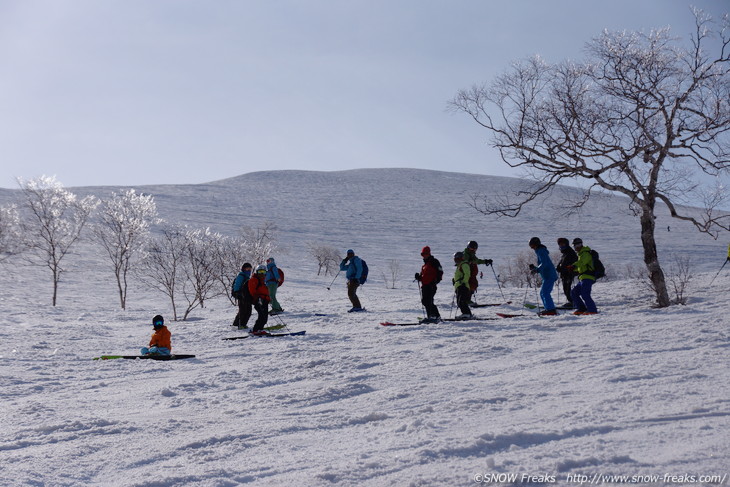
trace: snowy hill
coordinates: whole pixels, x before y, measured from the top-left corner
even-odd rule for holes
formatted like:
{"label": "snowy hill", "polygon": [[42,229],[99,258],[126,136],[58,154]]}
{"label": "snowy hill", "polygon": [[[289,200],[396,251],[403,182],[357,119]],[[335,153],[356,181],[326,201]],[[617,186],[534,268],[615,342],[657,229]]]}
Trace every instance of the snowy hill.
{"label": "snowy hill", "polygon": [[[54,309],[49,304],[50,279],[41,268],[5,267],[0,275],[0,385],[3,397],[0,485],[218,486],[295,484],[312,486],[465,485],[517,475],[518,485],[570,484],[586,476],[604,484],[620,480],[609,475],[625,475],[648,484],[680,483],[663,476],[695,476],[694,486],[727,483],[730,418],[728,305],[729,270],[707,286],[723,262],[728,242],[705,238],[687,225],[659,216],[658,223],[660,256],[691,253],[696,276],[690,284],[688,305],[653,311],[650,293],[636,282],[617,279],[598,283],[594,289],[600,315],[538,318],[520,306],[525,297],[534,301],[534,290],[504,288],[509,305],[475,310],[481,321],[384,328],[380,321],[412,321],[422,314],[417,285],[409,277],[420,268],[419,249],[427,243],[444,264],[472,238],[480,243],[479,256],[501,262],[526,249],[530,236],[540,236],[554,254],[556,236],[579,237],[598,250],[607,266],[641,265],[638,223],[628,212],[624,198],[604,196],[590,203],[578,217],[565,218],[554,208],[575,191],[565,187],[514,220],[482,217],[467,205],[470,195],[527,183],[515,179],[429,171],[384,169],[321,173],[302,171],[261,172],[199,185],[138,187],[156,198],[162,218],[235,235],[240,226],[275,221],[285,251],[276,257],[288,277],[278,296],[287,312],[270,322],[308,331],[305,337],[225,341],[221,338],[243,334],[229,326],[236,312],[224,297],[213,301],[186,322],[169,323],[175,353],[196,353],[196,359],[173,362],[90,359],[104,353],[134,353],[149,340],[151,315],[170,312],[165,296],[138,287],[130,292],[128,311],[118,310],[111,269],[88,245],[78,249]],[[372,278],[359,293],[369,313],[351,314],[341,278],[327,291],[333,276],[316,276],[315,264],[305,251],[308,241],[354,249],[370,263]],[[395,289],[387,289],[378,277],[389,259],[398,259],[405,276]],[[453,312],[449,265],[436,301],[444,317]],[[484,268],[479,300],[503,301],[490,270]],[[77,193],[102,195],[118,188],[74,188]],[[0,203],[14,199],[18,192],[0,190]],[[496,318],[496,310],[525,315],[511,319]]]}

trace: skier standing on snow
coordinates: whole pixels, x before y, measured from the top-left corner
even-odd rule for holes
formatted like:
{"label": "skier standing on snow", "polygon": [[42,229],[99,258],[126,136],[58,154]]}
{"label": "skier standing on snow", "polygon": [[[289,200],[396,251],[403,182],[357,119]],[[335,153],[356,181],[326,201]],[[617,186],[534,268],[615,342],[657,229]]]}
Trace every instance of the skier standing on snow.
{"label": "skier standing on snow", "polygon": [[348,295],[353,307],[347,312],[359,312],[364,311],[357,295],[357,289],[360,284],[360,280],[363,271],[362,262],[360,258],[356,256],[354,250],[348,248],[347,254],[340,264],[340,271],[346,271]]}
{"label": "skier standing on snow", "polygon": [[248,284],[248,288],[252,298],[254,308],[256,309],[258,316],[253,328],[250,334],[255,335],[264,335],[268,333],[263,329],[267,323],[268,317],[269,292],[265,282],[266,269],[266,265],[260,265],[256,268],[254,276],[249,279]]}
{"label": "skier standing on snow", "polygon": [[539,273],[542,279],[542,283],[540,293],[544,308],[539,314],[544,316],[557,315],[554,302],[551,296],[552,290],[558,277],[557,272],[549,256],[549,252],[545,245],[543,245],[538,237],[532,237],[529,242],[529,246],[534,250],[537,257],[537,265],[530,264],[530,269],[533,274]]}
{"label": "skier standing on snow", "polygon": [[244,263],[233,284],[232,289],[232,295],[238,302],[238,312],[232,324],[240,329],[245,329],[252,313],[252,309],[253,301],[247,285],[251,276],[252,266],[250,263]]}
{"label": "skier standing on snow", "polygon": [[582,239],[576,237],[572,242],[575,250],[579,258],[572,267],[574,272],[578,275],[578,284],[573,288],[572,293],[573,301],[577,309],[573,314],[578,315],[588,315],[598,313],[597,308],[591,296],[592,286],[596,280],[592,273],[594,269],[593,259],[590,248],[583,245]]}
{"label": "skier standing on snow", "polygon": [[469,305],[471,294],[469,283],[471,275],[471,265],[465,260],[463,252],[457,252],[453,255],[456,268],[453,281],[458,306],[462,314],[455,317],[457,320],[472,319],[472,314]]}
{"label": "skier standing on snow", "polygon": [[569,239],[565,238],[558,238],[557,243],[562,254],[561,258],[556,269],[560,276],[562,284],[563,292],[567,300],[566,304],[561,307],[569,310],[574,308],[571,294],[573,282],[575,276],[573,272],[569,267],[573,265],[578,259],[576,252],[570,247]]}
{"label": "skier standing on snow", "polygon": [[470,266],[470,275],[468,289],[469,287],[469,294],[468,299],[470,304],[475,304],[472,299],[473,294],[475,293],[478,287],[478,264],[483,264],[488,266],[492,265],[492,259],[480,259],[475,255],[478,248],[478,243],[472,240],[467,245],[467,246],[463,252],[464,261]]}
{"label": "skier standing on snow", "polygon": [[266,273],[265,282],[269,292],[271,307],[271,314],[275,314],[283,312],[283,310],[276,297],[277,290],[280,282],[280,274],[273,257],[269,257],[266,261]]}
{"label": "skier standing on snow", "polygon": [[440,281],[443,274],[443,270],[439,261],[431,255],[431,250],[429,246],[424,246],[421,253],[424,262],[420,273],[415,273],[415,279],[421,283],[421,301],[426,311],[427,317],[424,322],[436,323],[440,321],[441,317],[438,309],[434,302],[434,298],[437,291],[437,285]]}
{"label": "skier standing on snow", "polygon": [[164,319],[161,315],[157,315],[152,319],[152,323],[154,331],[149,342],[149,347],[143,347],[140,351],[141,355],[170,355],[172,347],[171,344],[171,334],[167,327],[164,324]]}

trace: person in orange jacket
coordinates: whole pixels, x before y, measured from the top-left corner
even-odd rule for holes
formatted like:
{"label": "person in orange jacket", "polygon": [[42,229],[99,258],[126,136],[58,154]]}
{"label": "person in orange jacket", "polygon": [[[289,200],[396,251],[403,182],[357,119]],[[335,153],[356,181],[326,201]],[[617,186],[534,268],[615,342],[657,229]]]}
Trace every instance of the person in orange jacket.
{"label": "person in orange jacket", "polygon": [[153,318],[152,323],[154,330],[148,347],[143,347],[140,351],[142,355],[170,355],[172,347],[171,344],[171,334],[167,327],[164,324],[164,319],[161,315],[157,315]]}
{"label": "person in orange jacket", "polygon": [[265,265],[260,265],[256,267],[255,274],[248,280],[248,287],[254,307],[258,313],[258,317],[250,334],[255,335],[264,335],[268,333],[263,329],[268,320],[268,307],[270,300],[269,290],[265,282],[265,278],[267,270]]}

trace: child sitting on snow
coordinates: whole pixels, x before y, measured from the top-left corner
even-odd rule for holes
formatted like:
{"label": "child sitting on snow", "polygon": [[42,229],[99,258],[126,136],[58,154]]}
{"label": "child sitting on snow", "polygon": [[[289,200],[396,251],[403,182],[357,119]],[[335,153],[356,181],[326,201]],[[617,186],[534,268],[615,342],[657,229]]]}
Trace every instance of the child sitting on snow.
{"label": "child sitting on snow", "polygon": [[164,324],[164,319],[161,315],[157,315],[151,320],[155,331],[153,333],[148,347],[143,347],[140,351],[141,355],[171,355],[171,334],[167,327]]}

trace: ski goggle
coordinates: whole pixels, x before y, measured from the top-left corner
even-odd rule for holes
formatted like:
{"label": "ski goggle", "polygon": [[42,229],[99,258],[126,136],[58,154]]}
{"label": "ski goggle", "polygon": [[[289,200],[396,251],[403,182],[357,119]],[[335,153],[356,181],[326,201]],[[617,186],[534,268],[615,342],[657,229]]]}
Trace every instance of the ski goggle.
{"label": "ski goggle", "polygon": [[163,326],[164,324],[164,322],[162,321],[155,321],[153,324],[153,326],[157,327],[158,326]]}

